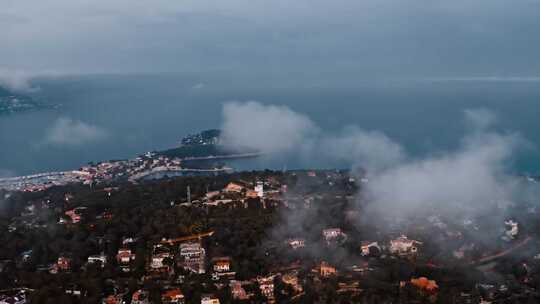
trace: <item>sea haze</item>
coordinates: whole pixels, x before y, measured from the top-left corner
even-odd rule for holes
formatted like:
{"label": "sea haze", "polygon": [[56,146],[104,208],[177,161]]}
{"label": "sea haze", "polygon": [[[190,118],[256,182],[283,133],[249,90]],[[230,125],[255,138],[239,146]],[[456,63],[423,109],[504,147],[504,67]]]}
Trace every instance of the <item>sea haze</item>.
{"label": "sea haze", "polygon": [[[297,112],[304,113],[327,131],[339,130],[348,125],[356,125],[368,130],[379,130],[401,144],[414,156],[439,153],[457,147],[467,129],[462,116],[465,109],[482,108],[494,111],[498,116],[497,128],[510,132],[519,132],[529,143],[508,166],[519,173],[540,174],[540,158],[537,157],[540,145],[540,106],[540,87],[537,82],[503,81],[483,81],[479,79],[461,79],[442,81],[416,80],[370,81],[349,81],[348,85],[320,85],[280,84],[276,81],[259,82],[252,80],[229,82],[226,77],[212,77],[169,75],[142,75],[116,76],[65,77],[36,81],[40,89],[33,97],[50,104],[62,104],[59,108],[0,117],[0,171],[19,175],[45,171],[73,169],[92,161],[129,158],[148,151],[176,146],[184,135],[206,129],[219,127],[222,120],[222,107],[225,102],[255,100],[265,104],[285,105]],[[307,161],[292,155],[269,157],[231,162],[234,167],[240,169],[323,167],[348,167],[349,163],[331,163],[314,160]]]}

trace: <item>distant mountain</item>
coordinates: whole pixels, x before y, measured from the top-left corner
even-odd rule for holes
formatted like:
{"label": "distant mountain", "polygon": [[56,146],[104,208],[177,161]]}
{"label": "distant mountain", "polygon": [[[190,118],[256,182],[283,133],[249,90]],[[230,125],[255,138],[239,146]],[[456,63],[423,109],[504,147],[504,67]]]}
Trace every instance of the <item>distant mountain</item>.
{"label": "distant mountain", "polygon": [[21,112],[40,109],[45,107],[29,96],[24,95],[12,92],[4,88],[0,87],[0,115],[4,115]]}

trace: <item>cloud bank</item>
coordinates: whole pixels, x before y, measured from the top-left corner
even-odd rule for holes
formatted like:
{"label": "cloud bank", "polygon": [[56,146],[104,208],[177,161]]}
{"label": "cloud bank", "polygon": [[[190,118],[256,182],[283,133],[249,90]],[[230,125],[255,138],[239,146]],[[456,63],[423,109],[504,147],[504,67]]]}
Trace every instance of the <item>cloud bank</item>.
{"label": "cloud bank", "polygon": [[284,1],[232,0],[228,1],[196,0],[172,1],[168,0],[142,1],[114,0],[107,1],[71,0],[27,1],[5,0],[0,13],[0,41],[0,66],[24,69],[57,70],[80,72],[155,72],[225,70],[227,77],[243,72],[258,76],[277,72],[287,82],[296,77],[321,76],[323,84],[341,76],[340,82],[353,76],[366,78],[403,76],[520,75],[538,76],[540,65],[537,55],[540,51],[540,41],[533,36],[540,23],[539,13],[540,2],[535,0],[515,1],[510,5],[504,0],[458,0],[441,2],[413,0],[407,2],[395,0],[334,1],[308,0]]}
{"label": "cloud bank", "polygon": [[231,149],[238,148],[250,149],[270,154],[291,153],[300,153],[307,162],[311,159],[353,162],[365,167],[378,170],[396,163],[405,158],[405,154],[401,146],[394,142],[383,133],[376,131],[367,131],[355,126],[348,126],[338,133],[326,133],[307,116],[296,112],[285,106],[266,105],[253,101],[249,102],[234,102],[226,103],[223,108],[223,123],[221,127],[223,134],[223,143]]}
{"label": "cloud bank", "polygon": [[243,103],[237,102],[226,103],[223,108],[223,124],[221,128],[223,132],[222,136],[224,144],[230,148],[240,148],[257,150],[266,153],[274,153],[285,152],[299,146],[312,136],[317,132],[317,128],[314,124],[307,116],[297,113],[286,107],[273,105],[267,106],[257,102],[252,101]]}
{"label": "cloud bank", "polygon": [[325,132],[306,116],[284,107],[266,106],[256,102],[242,103],[228,103],[224,108],[224,131],[230,144],[236,144],[271,153],[293,150],[304,158],[325,158],[343,160],[367,170],[368,183],[362,184],[362,195],[358,199],[363,207],[364,220],[380,219],[382,217],[407,217],[428,214],[434,210],[451,216],[465,215],[473,217],[514,202],[520,194],[526,192],[522,180],[514,176],[511,171],[513,158],[517,150],[528,144],[519,134],[508,132],[503,133],[494,131],[492,127],[497,121],[496,115],[486,109],[469,109],[463,111],[464,123],[468,128],[468,132],[463,136],[460,146],[453,150],[422,157],[410,157],[405,148],[381,132],[363,130],[356,126],[345,127],[342,132],[337,134]]}
{"label": "cloud bank", "polygon": [[464,212],[473,217],[492,208],[504,205],[513,200],[514,190],[518,183],[516,179],[507,174],[510,161],[518,141],[514,135],[480,134],[465,139],[462,147],[455,151],[448,152],[443,155],[405,162],[396,166],[370,176],[366,187],[368,199],[371,203],[369,211],[384,215],[403,217],[408,216],[417,216],[423,212],[429,213],[435,209],[443,213]]}
{"label": "cloud bank", "polygon": [[70,118],[58,118],[51,127],[46,130],[45,143],[57,145],[78,146],[85,144],[102,140],[106,138],[108,134],[105,130],[97,126],[85,123],[85,122],[74,120]]}

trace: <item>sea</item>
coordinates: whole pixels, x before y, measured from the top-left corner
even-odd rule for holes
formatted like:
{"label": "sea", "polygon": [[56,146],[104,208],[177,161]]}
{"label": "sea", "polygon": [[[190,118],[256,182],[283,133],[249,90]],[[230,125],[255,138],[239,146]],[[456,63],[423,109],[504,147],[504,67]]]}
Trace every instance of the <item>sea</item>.
{"label": "sea", "polygon": [[[40,88],[31,94],[38,101],[59,107],[0,117],[0,175],[24,175],[39,172],[76,169],[90,162],[131,158],[146,152],[174,147],[186,135],[213,128],[219,128],[222,122],[222,105],[231,101],[258,101],[264,104],[284,105],[311,118],[320,128],[330,132],[337,131],[346,126],[354,125],[367,130],[378,130],[403,145],[409,154],[419,158],[457,149],[469,128],[462,117],[465,109],[489,109],[498,115],[496,131],[519,133],[528,143],[509,160],[508,167],[517,173],[535,175],[540,174],[540,82],[498,81],[440,81],[396,79],[390,80],[366,80],[350,81],[345,85],[324,82],[306,83],[230,79],[226,77],[206,77],[199,75],[165,74],[147,74],[143,75],[100,75],[59,77],[34,80],[33,86]],[[237,160],[226,163],[238,170],[324,168],[336,167],[345,168],[351,165],[344,162],[308,161],[292,154],[282,157],[265,156],[255,159]],[[98,127],[106,135],[97,140],[72,144],[60,144],[47,141],[47,132],[60,119],[69,119]]]}

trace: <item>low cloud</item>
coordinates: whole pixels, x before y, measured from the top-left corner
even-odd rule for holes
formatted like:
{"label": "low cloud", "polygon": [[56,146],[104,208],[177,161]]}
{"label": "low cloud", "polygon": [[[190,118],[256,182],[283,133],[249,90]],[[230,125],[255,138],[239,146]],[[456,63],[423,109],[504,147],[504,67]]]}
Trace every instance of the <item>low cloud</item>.
{"label": "low cloud", "polygon": [[[368,173],[368,182],[362,185],[364,191],[357,199],[363,209],[360,222],[373,224],[384,230],[392,223],[427,217],[435,213],[454,225],[460,225],[469,220],[474,220],[493,227],[500,227],[508,214],[506,208],[523,201],[532,203],[530,193],[537,193],[537,187],[512,173],[512,164],[518,151],[530,145],[519,133],[495,131],[496,115],[486,109],[464,110],[465,123],[469,128],[456,149],[433,155],[417,158],[410,158],[380,171]],[[476,236],[486,241],[489,237],[487,231],[478,231]]]}
{"label": "low cloud", "polygon": [[67,118],[58,118],[51,127],[46,130],[45,143],[50,144],[58,145],[79,146],[85,144],[102,140],[106,138],[108,134],[105,130],[97,126],[80,121]]}
{"label": "low cloud", "polygon": [[223,110],[223,116],[222,135],[224,144],[228,147],[235,149],[252,149],[267,153],[273,153],[286,152],[298,146],[317,131],[315,124],[306,116],[295,112],[287,107],[272,105],[266,106],[254,101],[244,103],[236,102],[231,102],[224,105]]}
{"label": "low cloud", "polygon": [[[480,218],[489,212],[499,210],[502,217],[505,207],[520,201],[526,193],[535,193],[534,188],[512,173],[512,164],[517,151],[530,144],[517,133],[496,131],[497,115],[487,109],[465,109],[463,123],[467,126],[467,130],[457,148],[432,155],[422,156],[409,155],[404,147],[379,131],[367,131],[355,126],[348,127],[337,133],[329,133],[322,130],[306,116],[284,107],[267,106],[254,102],[229,104],[225,106],[223,130],[232,144],[254,148],[268,153],[292,150],[304,159],[325,159],[347,161],[353,168],[362,167],[362,176],[367,178],[367,182],[362,178],[361,193],[357,198],[361,212],[359,222],[385,225],[383,219],[395,220],[426,216],[436,213],[462,224],[464,218]],[[489,221],[500,224],[503,219],[491,215]]]}
{"label": "low cloud", "polygon": [[471,216],[475,216],[492,208],[506,204],[512,200],[517,180],[508,174],[507,165],[510,161],[519,141],[517,135],[503,135],[490,133],[465,137],[462,147],[454,151],[438,156],[409,161],[370,176],[366,188],[371,211],[383,215],[406,217],[431,212],[435,209],[440,212],[447,213],[462,211],[467,213]]}
{"label": "low cloud", "polygon": [[34,76],[30,74],[21,70],[16,70],[4,69],[0,68],[0,86],[11,91],[19,93],[31,93],[39,90],[38,87],[33,86],[31,81]]}
{"label": "low cloud", "polygon": [[205,86],[205,84],[203,83],[198,83],[194,85],[193,84],[192,89],[196,90],[200,90],[204,88]]}
{"label": "low cloud", "polygon": [[340,134],[322,136],[318,145],[320,150],[327,158],[345,161],[371,170],[378,171],[397,164],[406,158],[404,149],[398,144],[392,140],[383,133],[378,131],[367,131],[355,126],[346,127]]}
{"label": "low cloud", "polygon": [[484,108],[478,109],[468,109],[464,110],[464,114],[466,122],[471,126],[473,130],[480,131],[484,131],[495,124],[497,121],[497,115],[493,112],[489,110]]}
{"label": "low cloud", "polygon": [[522,82],[526,83],[531,82],[540,82],[540,77],[536,76],[511,76],[507,77],[503,76],[481,76],[479,77],[460,77],[438,78],[423,78],[422,81],[437,82]]}
{"label": "low cloud", "polygon": [[253,101],[243,103],[239,102],[227,103],[223,109],[223,143],[230,148],[247,148],[270,154],[281,153],[292,153],[299,154],[306,163],[343,161],[371,169],[378,170],[397,163],[406,158],[405,153],[401,146],[381,132],[364,130],[356,126],[349,126],[337,133],[325,132],[307,116],[296,112],[285,106],[266,105]]}

